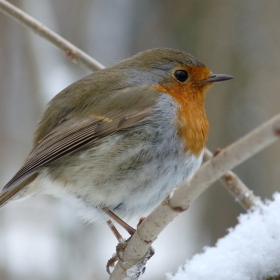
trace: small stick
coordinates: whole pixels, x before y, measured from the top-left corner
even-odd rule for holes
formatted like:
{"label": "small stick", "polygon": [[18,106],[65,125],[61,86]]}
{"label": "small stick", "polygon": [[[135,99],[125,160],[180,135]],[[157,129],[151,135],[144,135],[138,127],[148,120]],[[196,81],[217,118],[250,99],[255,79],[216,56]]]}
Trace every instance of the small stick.
{"label": "small stick", "polygon": [[[219,180],[229,193],[233,195],[234,196],[236,201],[246,210],[247,210],[252,207],[255,203],[257,199],[257,198],[253,193],[240,179],[236,174],[231,171],[227,171],[224,176],[219,179]],[[208,161],[209,160],[213,157],[213,153],[207,149],[205,151],[204,157],[204,161]]]}
{"label": "small stick", "polygon": [[5,14],[18,21],[33,31],[53,44],[63,51],[71,60],[80,63],[85,67],[93,71],[98,70],[104,68],[104,66],[84,52],[51,30],[35,19],[5,0],[0,0],[0,8]]}

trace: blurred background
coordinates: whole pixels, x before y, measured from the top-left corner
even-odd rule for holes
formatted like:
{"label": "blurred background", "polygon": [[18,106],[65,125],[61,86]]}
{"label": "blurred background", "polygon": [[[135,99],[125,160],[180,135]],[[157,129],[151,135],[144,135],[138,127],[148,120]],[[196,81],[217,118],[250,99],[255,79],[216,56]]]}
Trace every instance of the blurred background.
{"label": "blurred background", "polygon": [[[214,72],[233,75],[235,79],[229,82],[216,85],[208,92],[206,107],[210,123],[210,135],[207,147],[213,150],[226,146],[280,111],[280,51],[280,2],[276,0],[266,1],[244,0],[198,0],[194,1],[164,0],[147,1],[125,0],[61,0],[21,1],[10,1],[107,66],[111,65],[140,51],[158,47],[172,47],[191,53]],[[87,225],[76,215],[76,211],[63,201],[43,196],[9,204],[0,210],[0,280],[15,280],[36,279],[41,280],[108,279],[104,266],[115,250],[116,240],[106,226]],[[0,186],[4,185],[18,169],[31,148],[32,134],[38,118],[51,98],[69,84],[91,72],[71,62],[64,54],[49,43],[6,16],[0,12]],[[148,264],[146,274],[142,279],[164,279],[165,272],[175,272],[178,266],[195,254],[202,252],[204,246],[211,246],[237,223],[237,216],[244,211],[223,188],[217,183],[196,200],[188,211],[172,222],[158,238],[154,245],[156,253]],[[239,166],[234,170],[254,193],[263,198],[271,198],[274,192],[280,189],[280,145],[276,143]]]}

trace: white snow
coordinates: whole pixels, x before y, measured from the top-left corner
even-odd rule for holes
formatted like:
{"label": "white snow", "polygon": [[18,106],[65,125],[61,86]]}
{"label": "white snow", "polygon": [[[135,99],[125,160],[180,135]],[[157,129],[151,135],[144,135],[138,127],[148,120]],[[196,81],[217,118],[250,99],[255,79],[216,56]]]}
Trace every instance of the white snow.
{"label": "white snow", "polygon": [[204,253],[195,255],[191,260],[186,262],[186,264],[180,267],[175,275],[167,274],[167,279],[172,280],[207,280],[212,279],[219,280],[223,279],[232,280],[245,280],[266,279],[269,277],[280,275],[280,193],[275,193],[273,201],[259,202],[257,206],[251,211],[238,217],[239,222],[235,228],[229,230],[229,233],[224,237],[220,239],[214,247],[204,249]]}

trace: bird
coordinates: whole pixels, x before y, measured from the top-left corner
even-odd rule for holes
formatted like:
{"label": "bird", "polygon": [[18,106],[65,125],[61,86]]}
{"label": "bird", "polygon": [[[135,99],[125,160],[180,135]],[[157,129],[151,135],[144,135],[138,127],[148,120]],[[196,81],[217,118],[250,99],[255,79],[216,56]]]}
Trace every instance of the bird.
{"label": "bird", "polygon": [[67,200],[76,207],[78,214],[88,221],[94,223],[106,221],[111,217],[118,222],[132,234],[134,230],[123,220],[129,220],[147,213],[160,203],[169,192],[200,167],[208,136],[209,125],[204,106],[207,90],[215,83],[230,80],[233,76],[222,74],[214,74],[193,56],[185,52],[168,48],[158,48],[141,52],[112,66],[97,71],[73,83],[60,92],[49,102],[45,111],[38,121],[33,138],[33,147],[20,169],[4,187],[0,194],[0,207],[12,200],[44,194]]}

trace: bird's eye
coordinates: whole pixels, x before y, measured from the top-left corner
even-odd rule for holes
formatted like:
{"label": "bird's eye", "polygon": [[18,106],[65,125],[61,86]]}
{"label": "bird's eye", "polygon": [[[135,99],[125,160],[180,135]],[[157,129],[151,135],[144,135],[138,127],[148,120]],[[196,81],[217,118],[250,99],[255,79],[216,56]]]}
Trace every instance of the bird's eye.
{"label": "bird's eye", "polygon": [[180,82],[185,82],[188,78],[188,73],[184,70],[177,70],[174,72],[174,76],[176,79],[177,80]]}

